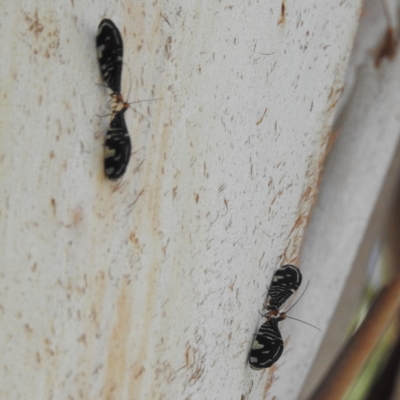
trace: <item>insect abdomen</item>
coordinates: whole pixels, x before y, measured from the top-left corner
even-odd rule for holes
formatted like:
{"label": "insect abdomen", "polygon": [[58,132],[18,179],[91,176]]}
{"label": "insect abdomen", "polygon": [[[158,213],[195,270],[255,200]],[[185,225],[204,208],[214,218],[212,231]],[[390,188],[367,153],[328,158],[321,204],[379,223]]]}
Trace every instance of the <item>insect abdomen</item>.
{"label": "insect abdomen", "polygon": [[124,109],[117,113],[116,113],[110,124],[109,130],[107,131],[104,149],[104,159],[105,173],[108,178],[112,180],[116,180],[123,176],[129,163],[131,151],[131,142],[124,118],[124,113],[127,109]]}
{"label": "insect abdomen", "polygon": [[253,342],[249,357],[249,361],[251,368],[257,370],[271,367],[281,356],[284,348],[284,344],[279,330],[278,323],[281,319],[280,317],[276,318],[272,318],[268,320],[263,324],[261,326]]}

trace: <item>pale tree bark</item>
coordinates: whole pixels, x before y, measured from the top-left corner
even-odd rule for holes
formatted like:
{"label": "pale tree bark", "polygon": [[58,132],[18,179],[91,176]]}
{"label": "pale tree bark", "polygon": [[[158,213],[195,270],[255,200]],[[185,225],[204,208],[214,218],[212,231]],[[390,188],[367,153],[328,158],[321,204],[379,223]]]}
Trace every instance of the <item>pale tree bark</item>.
{"label": "pale tree bark", "polygon": [[[345,86],[347,91],[341,100],[341,112],[335,123],[338,136],[326,163],[317,204],[308,227],[301,259],[303,270],[309,269],[312,281],[307,295],[316,303],[325,305],[312,310],[315,323],[326,330],[324,335],[310,331],[310,337],[301,339],[296,344],[296,349],[303,348],[295,356],[306,360],[305,369],[308,376],[300,398],[307,399],[336,357],[349,336],[351,323],[359,309],[366,289],[368,278],[381,249],[380,239],[398,186],[400,147],[400,59],[396,56],[398,31],[397,11],[399,7],[398,1],[379,1],[369,0],[365,2],[349,65]],[[382,51],[385,39],[387,44],[388,19],[394,30],[394,52],[387,51],[384,58]],[[299,304],[296,315],[304,319],[307,311]],[[311,371],[307,367],[313,360],[313,354],[316,358]],[[386,16],[382,4],[387,7]]]}
{"label": "pale tree bark", "polygon": [[[331,133],[331,127],[359,17],[361,1],[243,2],[138,2],[38,2],[6,1],[2,6],[0,71],[2,76],[1,95],[0,203],[1,237],[0,254],[1,398],[42,399],[221,399],[296,399],[322,335],[301,324],[287,321],[281,324],[287,348],[275,367],[263,372],[252,371],[247,364],[248,351],[261,319],[259,312],[265,299],[267,286],[276,267],[289,262],[297,264],[305,229],[315,197]],[[117,184],[104,179],[102,148],[109,119],[96,116],[107,113],[108,91],[95,83],[101,83],[95,48],[96,26],[104,16],[112,19],[121,30],[125,47],[123,92],[131,101],[158,97],[163,100],[136,105],[142,115],[129,111],[125,114],[134,149],[126,175]],[[311,290],[320,283],[314,271],[299,265],[305,276],[315,282],[297,307],[295,316],[324,328],[324,319],[336,306]]]}

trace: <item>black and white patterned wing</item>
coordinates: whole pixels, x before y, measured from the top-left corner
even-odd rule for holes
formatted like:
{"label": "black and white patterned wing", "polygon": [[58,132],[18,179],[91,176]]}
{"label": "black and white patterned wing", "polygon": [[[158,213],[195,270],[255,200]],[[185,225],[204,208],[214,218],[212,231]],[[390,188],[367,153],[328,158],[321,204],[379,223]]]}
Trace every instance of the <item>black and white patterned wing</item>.
{"label": "black and white patterned wing", "polygon": [[279,329],[278,322],[284,318],[276,317],[278,318],[272,318],[266,321],[260,328],[253,342],[249,357],[249,361],[251,369],[257,370],[271,367],[281,356],[284,348],[284,344]]}
{"label": "black and white patterned wing", "polygon": [[269,291],[270,299],[267,308],[269,310],[274,310],[279,311],[289,297],[298,289],[301,284],[302,280],[302,276],[300,270],[296,267],[292,265],[284,265],[277,270],[273,277]]}
{"label": "black and white patterned wing", "polygon": [[112,180],[117,180],[124,174],[129,163],[131,151],[131,142],[125,122],[124,115],[126,109],[123,109],[116,113],[110,124],[110,126],[107,132],[104,149],[104,157],[105,173],[108,178]]}
{"label": "black and white patterned wing", "polygon": [[121,82],[123,58],[123,43],[121,35],[115,24],[109,19],[103,19],[100,23],[98,28],[96,40],[97,54],[102,76],[108,87],[115,93],[119,94],[121,90]]}

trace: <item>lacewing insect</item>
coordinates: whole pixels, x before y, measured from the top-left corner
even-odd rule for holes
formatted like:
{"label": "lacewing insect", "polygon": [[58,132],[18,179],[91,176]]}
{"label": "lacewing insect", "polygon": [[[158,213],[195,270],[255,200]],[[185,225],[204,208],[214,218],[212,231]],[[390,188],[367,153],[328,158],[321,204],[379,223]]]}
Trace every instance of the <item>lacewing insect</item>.
{"label": "lacewing insect", "polygon": [[[124,118],[124,113],[130,104],[124,102],[121,93],[121,85],[123,58],[123,44],[122,37],[119,30],[113,22],[109,19],[103,19],[99,25],[96,38],[96,46],[98,59],[102,76],[107,85],[112,91],[112,98],[116,104],[112,111],[112,120],[106,135],[104,150],[104,157],[105,173],[108,178],[112,180],[118,180],[125,172],[129,162],[131,150],[131,142]],[[122,109],[118,111],[117,107],[119,103],[123,103]]]}
{"label": "lacewing insect", "polygon": [[296,267],[292,265],[284,265],[277,270],[274,275],[271,284],[269,291],[269,296],[268,303],[265,308],[270,312],[270,315],[277,315],[284,304],[297,290],[301,284],[302,280],[302,276],[300,270]]}
{"label": "lacewing insect", "polygon": [[286,318],[286,313],[280,311],[287,299],[295,293],[299,287],[302,281],[302,276],[299,269],[292,265],[284,265],[277,270],[274,275],[270,286],[268,302],[266,306],[267,312],[264,316],[267,318],[260,328],[253,342],[249,357],[250,368],[257,370],[267,368],[274,364],[279,359],[283,352],[284,344],[279,330],[278,323]]}
{"label": "lacewing insect", "polygon": [[103,19],[100,23],[98,29],[96,39],[97,54],[102,76],[107,85],[112,91],[114,95],[121,96],[121,83],[123,59],[123,44],[122,37],[119,30],[113,22],[109,19]]}
{"label": "lacewing insect", "polygon": [[104,148],[104,163],[106,176],[111,180],[117,180],[124,174],[129,163],[131,151],[131,142],[125,121],[124,114],[127,109],[125,108],[115,113],[114,117],[111,122],[107,133]]}
{"label": "lacewing insect", "polygon": [[[147,101],[153,101],[158,99],[143,100],[130,103],[124,101],[121,91],[121,86],[123,59],[123,42],[121,34],[114,22],[109,19],[103,19],[99,25],[96,38],[96,46],[98,59],[102,76],[106,84],[111,91],[111,112],[112,120],[106,135],[104,155],[105,171],[106,176],[112,180],[118,180],[125,172],[129,162],[131,149],[131,142],[124,118],[124,113],[130,106],[130,104]],[[134,109],[133,110],[146,118],[140,113]]]}
{"label": "lacewing insect", "polygon": [[283,339],[279,330],[278,323],[285,318],[284,314],[281,316],[269,318],[266,322],[262,324],[253,342],[249,357],[250,367],[255,370],[265,369],[270,367],[281,357],[284,347]]}

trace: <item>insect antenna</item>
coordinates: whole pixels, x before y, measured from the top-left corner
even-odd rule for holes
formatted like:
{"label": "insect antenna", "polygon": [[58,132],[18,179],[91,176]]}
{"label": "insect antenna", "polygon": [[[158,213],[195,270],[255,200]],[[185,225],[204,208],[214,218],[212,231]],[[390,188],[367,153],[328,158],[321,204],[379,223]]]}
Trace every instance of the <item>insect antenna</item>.
{"label": "insect antenna", "polygon": [[154,98],[156,99],[151,99],[139,100],[131,102],[126,102],[123,104],[127,104],[129,105],[142,102],[149,102],[154,101],[163,100],[163,98]]}
{"label": "insect antenna", "polygon": [[299,298],[285,313],[289,312],[300,300],[306,291],[308,287],[309,283],[309,281],[308,281],[305,289]]}
{"label": "insect antenna", "polygon": [[153,99],[139,100],[131,102],[124,102],[123,104],[123,108],[128,108],[132,109],[132,110],[140,115],[150,123],[150,121],[141,113],[134,108],[130,106],[132,105],[132,104],[144,102],[148,102],[162,100],[162,98],[156,98],[158,99]]}
{"label": "insect antenna", "polygon": [[124,103],[124,109],[126,104],[128,106],[125,108],[130,108],[135,112],[141,116],[150,124],[150,122],[148,118],[146,117],[141,113],[134,108],[129,106],[129,103]]}
{"label": "insect antenna", "polygon": [[102,118],[109,116],[112,116],[113,114],[114,113],[110,113],[103,115],[95,114],[97,117]]}
{"label": "insect antenna", "polygon": [[[129,67],[129,65],[125,64],[125,65],[127,68],[129,72],[129,88],[127,98],[129,100],[131,90],[132,86],[132,76],[131,71]],[[127,104],[129,104],[128,102]],[[124,104],[125,106],[125,103]]]}
{"label": "insect antenna", "polygon": [[287,316],[287,314],[300,300],[308,288],[309,282],[308,280],[306,287],[303,292],[299,298],[286,312],[281,313],[279,314],[285,317],[283,318],[287,318],[295,320],[301,322],[310,326],[320,331],[322,330],[319,328],[309,323],[293,317]]}
{"label": "insect antenna", "polygon": [[[123,104],[123,108],[130,108],[135,112],[142,116],[144,118],[149,122],[149,120],[142,114],[131,106],[132,104],[144,102],[148,102],[162,100],[162,98],[157,98],[155,99],[149,99],[133,101],[134,102],[124,101],[122,99]],[[125,64],[129,72],[129,88],[127,98],[128,101],[129,99],[132,86],[132,76],[131,71],[129,67],[129,65]]]}
{"label": "insect antenna", "polygon": [[[295,320],[301,322],[310,326],[320,331],[321,331],[321,329],[311,324],[306,322],[299,319],[298,319],[285,315],[285,318],[287,318]],[[283,313],[281,314],[286,314],[284,313]]]}

